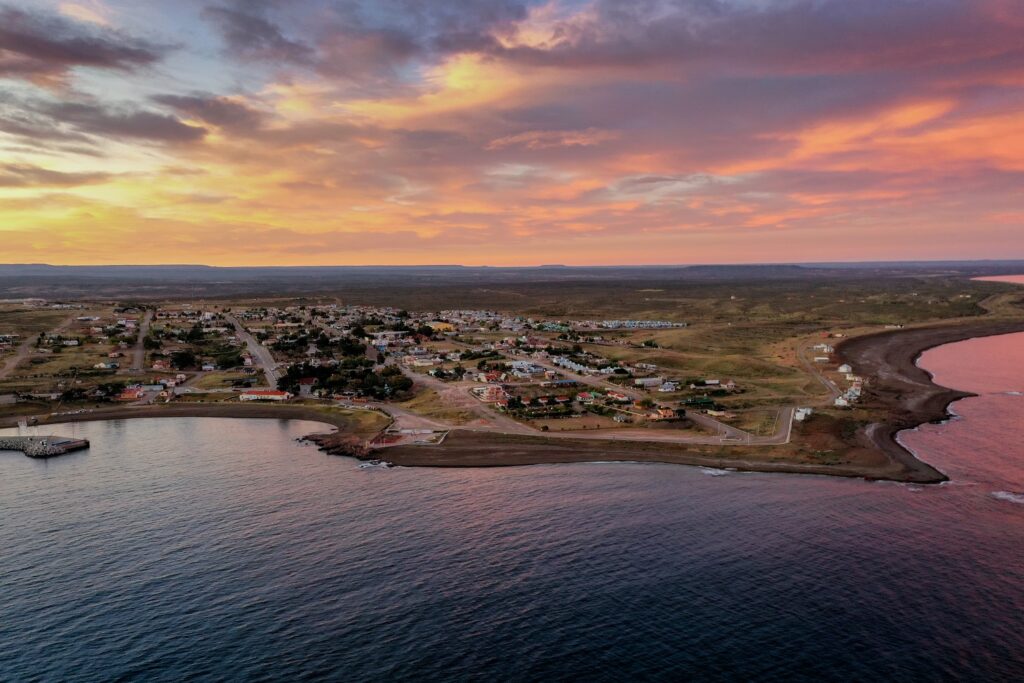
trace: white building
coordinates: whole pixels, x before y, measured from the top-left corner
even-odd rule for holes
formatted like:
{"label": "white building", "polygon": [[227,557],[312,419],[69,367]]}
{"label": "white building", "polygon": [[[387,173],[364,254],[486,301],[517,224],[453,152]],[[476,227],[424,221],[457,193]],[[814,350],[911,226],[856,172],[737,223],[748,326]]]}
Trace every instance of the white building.
{"label": "white building", "polygon": [[248,390],[240,394],[239,399],[242,401],[283,401],[292,398],[292,394],[284,391],[268,390]]}

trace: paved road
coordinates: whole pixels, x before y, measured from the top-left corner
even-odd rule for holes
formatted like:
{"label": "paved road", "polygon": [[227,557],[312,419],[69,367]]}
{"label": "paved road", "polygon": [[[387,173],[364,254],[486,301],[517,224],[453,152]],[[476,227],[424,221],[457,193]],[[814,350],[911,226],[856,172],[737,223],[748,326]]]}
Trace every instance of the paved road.
{"label": "paved road", "polygon": [[154,313],[152,310],[147,310],[144,315],[140,323],[138,337],[133,350],[133,354],[131,366],[131,370],[136,371],[141,371],[144,369],[145,355],[144,340],[148,334]]}
{"label": "paved road", "polygon": [[257,341],[233,315],[225,313],[225,317],[235,328],[238,338],[245,342],[250,353],[263,369],[268,386],[276,390],[279,377],[273,357],[269,350]]}
{"label": "paved road", "polygon": [[[13,355],[7,359],[0,371],[0,380],[8,378],[13,372],[30,354],[35,345],[38,335],[27,335],[25,340],[20,344]],[[56,333],[68,328],[74,320],[76,316],[73,315],[61,322],[57,327],[49,332]]]}
{"label": "paved road", "polygon": [[[779,441],[781,430],[787,420],[791,420],[793,409],[784,407],[783,411],[788,411],[788,418],[780,412],[780,417],[776,434],[769,436],[756,436],[717,420],[706,414],[688,410],[687,415],[694,422],[716,434],[719,441],[756,444],[788,443],[788,431],[784,440]],[[634,400],[648,399],[652,397],[644,391],[616,384],[599,376],[584,375],[572,372],[541,360],[531,360],[535,364],[559,372],[569,378],[583,384],[606,390],[613,390],[628,396]]]}
{"label": "paved road", "polygon": [[[711,445],[779,445],[790,441],[794,407],[785,407],[780,409],[774,434],[757,436],[718,421],[702,413],[688,412],[688,417],[712,433],[705,435],[683,435],[673,430],[630,429],[554,432],[542,432],[493,410],[469,394],[471,388],[476,385],[470,382],[446,382],[402,368],[403,372],[421,386],[428,386],[437,392],[440,400],[447,406],[475,414],[479,418],[463,425],[455,425],[436,418],[427,418],[393,404],[375,403],[370,404],[390,415],[399,429],[456,429],[472,431],[539,436],[554,438],[659,442]],[[585,384],[588,379],[592,385],[602,386],[596,378],[577,376]]]}

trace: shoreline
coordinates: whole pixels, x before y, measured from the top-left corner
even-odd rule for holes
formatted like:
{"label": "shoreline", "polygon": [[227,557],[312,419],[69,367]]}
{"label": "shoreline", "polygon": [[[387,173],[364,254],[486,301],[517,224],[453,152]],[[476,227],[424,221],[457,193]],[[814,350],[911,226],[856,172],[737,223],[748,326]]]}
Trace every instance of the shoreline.
{"label": "shoreline", "polygon": [[[397,446],[373,449],[366,444],[380,430],[361,429],[353,411],[343,411],[324,406],[282,404],[172,404],[145,406],[115,406],[62,415],[40,416],[35,426],[124,419],[194,417],[304,420],[332,426],[336,431],[313,433],[303,437],[328,454],[349,456],[362,460],[378,458],[407,467],[492,467],[613,461],[678,464],[708,468],[770,473],[810,474],[925,484],[949,481],[947,476],[918,457],[898,441],[899,432],[952,418],[948,407],[956,401],[976,394],[937,385],[928,371],[916,366],[921,355],[931,348],[968,339],[1024,332],[1024,320],[978,321],[885,331],[844,340],[836,347],[836,355],[867,379],[862,407],[886,412],[885,418],[866,424],[848,442],[850,459],[834,463],[798,462],[769,447],[698,445],[657,442],[559,438],[452,429],[442,445]],[[14,427],[28,415],[0,417],[0,427]]]}
{"label": "shoreline", "polygon": [[927,424],[944,422],[954,417],[949,408],[954,402],[977,394],[936,384],[931,373],[917,365],[922,355],[930,349],[971,339],[1024,332],[1024,321],[982,321],[881,332],[845,340],[836,347],[836,354],[843,362],[851,364],[857,373],[868,379],[862,403],[865,407],[886,410],[886,419],[868,424],[858,432],[858,438],[863,444],[876,449],[911,472],[934,479],[926,483],[940,483],[949,479],[944,473],[919,458],[898,440],[899,433]]}

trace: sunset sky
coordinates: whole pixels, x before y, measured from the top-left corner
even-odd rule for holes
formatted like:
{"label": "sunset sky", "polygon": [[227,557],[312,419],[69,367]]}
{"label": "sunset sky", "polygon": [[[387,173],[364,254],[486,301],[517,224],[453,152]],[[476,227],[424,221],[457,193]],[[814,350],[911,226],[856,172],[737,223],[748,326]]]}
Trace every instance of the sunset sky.
{"label": "sunset sky", "polygon": [[1010,0],[170,0],[0,0],[0,261],[64,263],[200,263],[222,265],[383,264],[662,264],[1024,257],[1024,1]]}

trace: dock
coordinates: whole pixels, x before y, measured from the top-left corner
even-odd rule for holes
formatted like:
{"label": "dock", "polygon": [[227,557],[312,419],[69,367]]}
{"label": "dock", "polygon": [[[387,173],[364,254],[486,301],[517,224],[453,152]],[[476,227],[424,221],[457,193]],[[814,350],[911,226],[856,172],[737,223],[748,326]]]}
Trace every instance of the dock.
{"label": "dock", "polygon": [[19,451],[31,458],[48,458],[66,454],[70,452],[90,448],[89,440],[50,435],[52,436],[14,436],[0,437],[0,450],[10,450]]}

